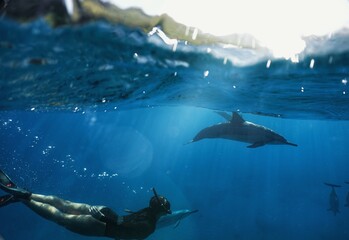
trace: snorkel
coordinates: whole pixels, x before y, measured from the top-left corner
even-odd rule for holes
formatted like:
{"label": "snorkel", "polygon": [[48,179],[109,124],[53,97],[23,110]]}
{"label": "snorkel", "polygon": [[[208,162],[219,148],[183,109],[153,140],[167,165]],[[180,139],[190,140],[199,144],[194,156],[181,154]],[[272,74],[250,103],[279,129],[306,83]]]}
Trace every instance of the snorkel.
{"label": "snorkel", "polygon": [[[168,214],[170,214],[173,212],[163,204],[163,200],[162,202],[161,200],[154,187],[153,186],[152,190],[156,199],[158,202],[160,206],[164,211],[165,212]],[[166,198],[165,201],[167,201]]]}

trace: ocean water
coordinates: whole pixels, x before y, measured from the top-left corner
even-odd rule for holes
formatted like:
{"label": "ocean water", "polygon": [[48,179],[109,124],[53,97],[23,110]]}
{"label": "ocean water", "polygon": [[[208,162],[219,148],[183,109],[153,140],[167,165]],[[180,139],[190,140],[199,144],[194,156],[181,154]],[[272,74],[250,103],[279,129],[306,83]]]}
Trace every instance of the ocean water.
{"label": "ocean water", "polygon": [[[289,60],[275,59],[265,51],[219,46],[195,46],[179,41],[177,46],[169,45],[158,34],[147,34],[135,29],[98,22],[77,26],[69,26],[53,29],[40,20],[27,24],[19,24],[3,19],[0,22],[0,166],[19,185],[37,193],[56,195],[72,201],[109,206],[121,214],[124,208],[137,210],[146,206],[152,194],[151,186],[168,198],[173,209],[198,209],[199,212],[187,218],[176,228],[170,227],[158,230],[148,239],[349,239],[349,208],[344,207],[349,186],[343,182],[349,181],[349,158],[348,141],[349,127],[348,66],[347,35],[341,32],[328,38],[308,39],[308,46],[296,63]],[[245,119],[271,128],[299,146],[269,145],[254,149],[246,148],[246,143],[212,138],[186,145],[202,128],[226,121],[214,111],[240,111]],[[28,239],[86,239],[38,216],[20,203],[0,208],[0,237],[7,240]],[[340,204],[340,212],[336,216],[328,210],[330,189],[324,182],[343,185],[336,190]]]}

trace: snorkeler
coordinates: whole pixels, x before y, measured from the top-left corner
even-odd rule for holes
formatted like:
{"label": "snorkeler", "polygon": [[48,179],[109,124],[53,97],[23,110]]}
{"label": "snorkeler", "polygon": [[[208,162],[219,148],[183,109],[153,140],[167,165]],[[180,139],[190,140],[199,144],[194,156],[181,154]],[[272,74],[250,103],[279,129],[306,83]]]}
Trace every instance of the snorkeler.
{"label": "snorkeler", "polygon": [[154,195],[150,200],[148,207],[124,216],[117,215],[114,211],[107,207],[103,206],[92,206],[87,204],[70,202],[54,196],[50,196],[35,194],[16,186],[6,174],[0,168],[0,188],[9,194],[0,197],[0,207],[16,202],[22,202],[37,214],[46,219],[54,222],[66,228],[71,231],[82,235],[108,237],[115,239],[143,239],[147,237],[155,231],[157,222],[160,217],[171,213],[170,207],[170,203],[165,197],[158,195],[154,188],[152,188]]}

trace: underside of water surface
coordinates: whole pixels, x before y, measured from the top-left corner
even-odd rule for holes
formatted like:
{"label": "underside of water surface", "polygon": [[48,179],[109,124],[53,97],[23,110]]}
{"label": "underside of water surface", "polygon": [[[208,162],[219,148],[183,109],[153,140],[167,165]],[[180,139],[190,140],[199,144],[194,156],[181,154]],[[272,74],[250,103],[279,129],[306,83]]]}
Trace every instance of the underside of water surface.
{"label": "underside of water surface", "polygon": [[287,118],[310,119],[328,119],[349,120],[347,87],[348,67],[348,31],[343,30],[328,37],[306,38],[307,48],[293,60],[273,57],[272,51],[257,45],[247,44],[240,35],[240,41],[223,38],[213,39],[204,34],[199,35],[204,41],[198,42],[186,40],[187,36],[182,32],[170,37],[171,32],[160,24],[150,24],[146,29],[139,24],[143,18],[137,21],[138,27],[128,22],[116,22],[110,19],[98,20],[92,19],[76,24],[65,24],[53,28],[43,17],[25,24],[4,18],[0,23],[1,38],[0,45],[0,88],[2,93],[0,97],[0,110],[26,110],[49,111],[53,110],[76,111],[83,111],[87,109],[106,110],[161,106],[193,106],[216,110],[237,111]]}

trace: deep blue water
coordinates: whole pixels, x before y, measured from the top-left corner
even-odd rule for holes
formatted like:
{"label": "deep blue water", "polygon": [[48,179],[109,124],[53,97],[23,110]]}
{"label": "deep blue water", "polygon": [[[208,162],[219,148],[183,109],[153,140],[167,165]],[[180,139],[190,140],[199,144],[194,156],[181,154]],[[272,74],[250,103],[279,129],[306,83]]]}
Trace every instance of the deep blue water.
{"label": "deep blue water", "polygon": [[[223,60],[206,52],[206,47],[180,45],[176,53],[157,42],[150,41],[148,36],[137,30],[100,23],[81,26],[51,29],[40,21],[24,26],[1,20],[0,73],[1,90],[0,135],[0,165],[19,185],[37,193],[57,195],[73,201],[107,205],[120,214],[124,208],[135,210],[145,207],[152,194],[149,189],[154,186],[159,193],[168,197],[173,209],[200,209],[198,213],[187,218],[176,228],[164,228],[154,233],[150,239],[349,239],[349,208],[343,207],[349,186],[343,183],[349,179],[348,121],[349,117],[346,79],[348,75],[347,52],[303,56],[298,64],[283,60],[273,60],[270,68],[265,67],[266,60],[262,56],[258,62],[242,66],[231,63],[223,64]],[[297,147],[278,145],[249,149],[245,143],[218,139],[204,140],[186,145],[202,128],[224,121],[213,109],[229,111],[240,110],[245,119],[271,128],[299,146]],[[0,209],[0,234],[5,240],[29,239],[85,239],[37,216],[21,204],[14,204]],[[330,190],[323,181],[343,185],[336,190],[340,201],[340,213],[335,216],[327,210]],[[232,54],[242,61],[251,58],[244,50],[234,50]],[[315,68],[309,68],[310,59],[315,59]]]}

